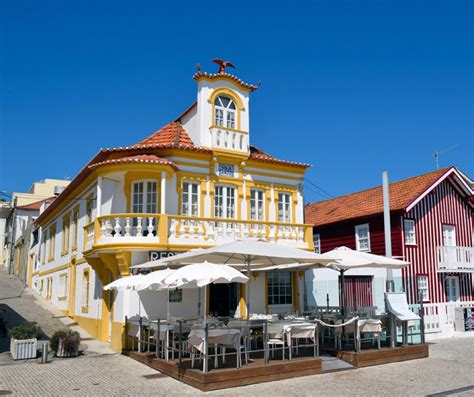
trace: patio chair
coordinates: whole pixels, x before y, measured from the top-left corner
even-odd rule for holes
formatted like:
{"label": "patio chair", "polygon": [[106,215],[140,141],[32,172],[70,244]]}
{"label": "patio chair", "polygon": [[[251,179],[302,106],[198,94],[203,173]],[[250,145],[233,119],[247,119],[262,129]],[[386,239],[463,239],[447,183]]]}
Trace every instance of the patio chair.
{"label": "patio chair", "polygon": [[[140,328],[139,330],[139,325],[134,323],[131,323],[128,331],[127,336],[131,338],[132,344],[132,352],[134,349],[134,342],[136,338],[138,340]],[[137,341],[137,346],[139,342],[140,341]]]}
{"label": "patio chair", "polygon": [[[313,342],[314,357],[319,356],[319,338],[317,324],[309,325],[293,326],[287,331],[287,335],[289,352],[289,359],[292,360],[292,352],[295,347],[296,349],[296,354],[299,355],[298,342],[299,339],[311,339]],[[293,340],[296,340],[296,346],[293,346]]]}
{"label": "patio chair", "polygon": [[282,359],[284,362],[285,358],[285,335],[284,333],[280,335],[274,335],[269,338],[267,342],[267,348],[269,348],[272,356],[273,359],[275,350],[278,346],[281,346],[282,350]]}

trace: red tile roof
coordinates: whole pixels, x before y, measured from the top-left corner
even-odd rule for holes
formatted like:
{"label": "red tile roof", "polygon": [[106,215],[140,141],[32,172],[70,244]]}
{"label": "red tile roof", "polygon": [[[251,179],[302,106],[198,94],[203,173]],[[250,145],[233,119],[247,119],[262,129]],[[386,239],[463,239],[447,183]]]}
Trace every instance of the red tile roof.
{"label": "red tile roof", "polygon": [[[382,186],[350,194],[325,201],[308,204],[305,208],[305,222],[311,224],[318,226],[351,219],[364,217],[377,214],[383,212],[383,197]],[[394,182],[389,184],[390,206],[390,211],[402,210],[406,208],[441,177],[453,167],[446,168],[400,181]]]}
{"label": "red tile roof", "polygon": [[184,127],[178,122],[174,121],[166,125],[157,131],[134,146],[153,145],[171,145],[178,148],[181,147],[195,147],[188,133]]}
{"label": "red tile roof", "polygon": [[142,163],[160,164],[169,165],[176,170],[178,170],[178,168],[172,161],[165,159],[159,157],[155,155],[144,154],[142,155],[138,155],[125,157],[116,159],[112,159],[99,162],[89,165],[89,169],[95,169],[102,166],[106,165],[119,164]]}
{"label": "red tile roof", "polygon": [[289,165],[297,167],[308,168],[312,165],[302,163],[294,162],[283,160],[278,159],[254,146],[250,145],[250,153],[249,160],[253,160],[263,162],[277,164],[285,165]]}
{"label": "red tile roof", "polygon": [[17,207],[18,209],[29,210],[39,210],[44,202],[55,198],[56,197],[52,197],[50,198],[44,199],[36,202]]}
{"label": "red tile roof", "polygon": [[240,79],[232,74],[226,73],[219,73],[211,74],[213,73],[202,72],[198,71],[198,72],[194,74],[193,79],[198,81],[202,79],[217,80],[222,79],[222,77],[232,80],[246,90],[250,91],[254,91],[259,88],[260,84],[256,85],[249,84],[244,82]]}

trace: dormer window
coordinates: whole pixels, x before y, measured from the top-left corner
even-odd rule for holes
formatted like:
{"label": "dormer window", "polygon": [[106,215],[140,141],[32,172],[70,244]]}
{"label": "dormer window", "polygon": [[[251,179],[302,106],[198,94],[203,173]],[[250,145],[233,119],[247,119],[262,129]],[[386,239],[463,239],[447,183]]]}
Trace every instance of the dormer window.
{"label": "dormer window", "polygon": [[233,100],[226,96],[217,96],[214,102],[215,108],[215,119],[214,121],[216,126],[224,127],[228,128],[235,129],[235,122],[236,106]]}

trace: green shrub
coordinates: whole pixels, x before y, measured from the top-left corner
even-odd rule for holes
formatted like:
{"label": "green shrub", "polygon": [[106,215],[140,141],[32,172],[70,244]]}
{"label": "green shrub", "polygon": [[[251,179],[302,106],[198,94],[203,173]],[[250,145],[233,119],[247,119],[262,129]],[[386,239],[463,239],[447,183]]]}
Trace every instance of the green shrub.
{"label": "green shrub", "polygon": [[41,328],[37,325],[33,323],[27,323],[20,325],[13,328],[9,331],[10,337],[17,340],[34,339],[32,338],[40,339],[44,337],[44,333]]}
{"label": "green shrub", "polygon": [[67,355],[72,354],[77,351],[80,343],[80,334],[76,331],[70,330],[62,330],[55,332],[51,338],[50,343],[51,348],[55,355],[58,353],[58,349],[60,344],[60,340],[63,340],[63,345],[64,351]]}

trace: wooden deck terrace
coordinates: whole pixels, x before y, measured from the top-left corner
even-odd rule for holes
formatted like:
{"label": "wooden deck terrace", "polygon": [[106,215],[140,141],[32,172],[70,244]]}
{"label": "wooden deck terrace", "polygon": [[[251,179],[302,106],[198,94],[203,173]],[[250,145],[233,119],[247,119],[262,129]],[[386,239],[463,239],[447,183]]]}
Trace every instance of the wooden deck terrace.
{"label": "wooden deck terrace", "polygon": [[192,386],[202,391],[208,391],[266,382],[298,377],[351,369],[352,365],[346,363],[334,357],[297,357],[290,360],[282,360],[278,353],[265,366],[262,354],[252,354],[251,360],[241,368],[236,368],[235,355],[229,355],[224,366],[219,359],[219,368],[215,369],[213,366],[214,362],[213,358],[209,358],[209,373],[202,373],[202,362],[196,361],[195,368],[191,368],[191,364],[188,358],[182,360],[180,367],[177,360],[156,359],[154,353],[141,353],[134,351],[123,351],[124,354],[165,374]]}
{"label": "wooden deck terrace", "polygon": [[298,377],[321,374],[370,366],[428,357],[428,344],[410,345],[393,348],[369,349],[357,353],[353,351],[327,351],[331,356],[325,355],[316,358],[309,354],[305,354],[305,357],[295,357],[291,360],[282,360],[279,352],[265,365],[262,353],[253,353],[250,361],[241,368],[236,368],[235,355],[228,355],[225,366],[219,358],[219,368],[214,368],[214,360],[211,356],[208,360],[209,373],[202,373],[202,363],[197,358],[195,368],[191,368],[190,358],[184,358],[180,367],[177,360],[156,359],[154,353],[150,352],[123,351],[124,354],[158,371],[203,391],[209,391],[280,380]]}

